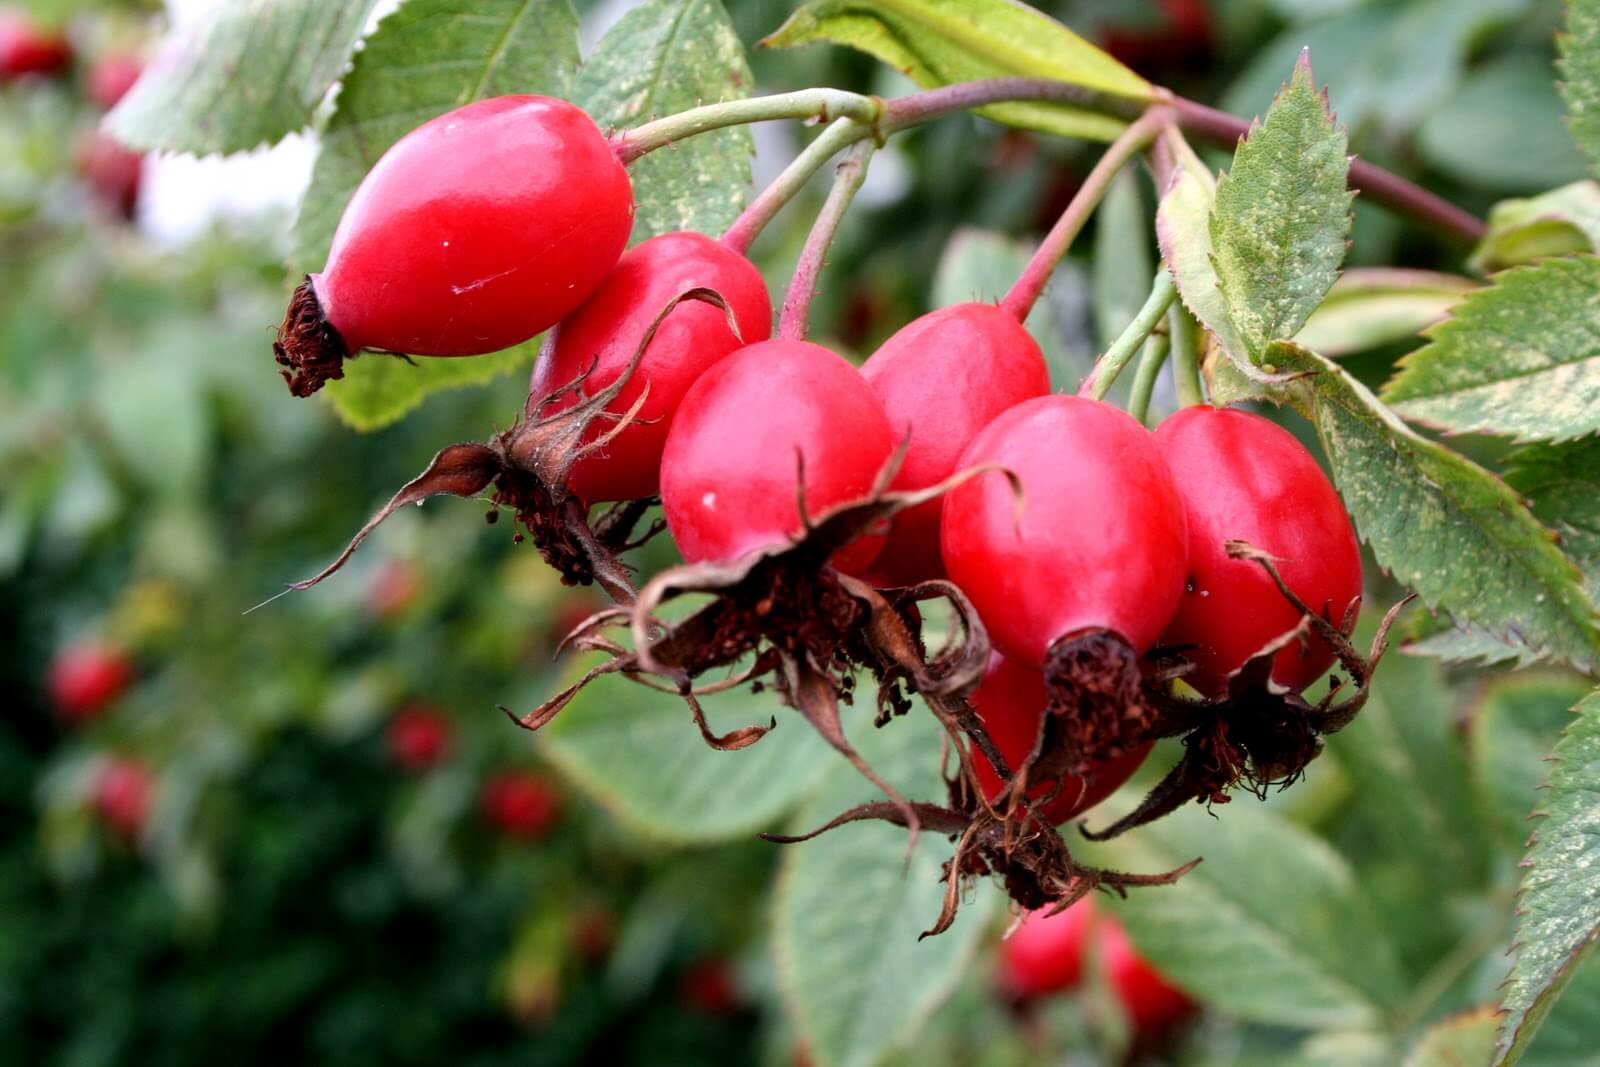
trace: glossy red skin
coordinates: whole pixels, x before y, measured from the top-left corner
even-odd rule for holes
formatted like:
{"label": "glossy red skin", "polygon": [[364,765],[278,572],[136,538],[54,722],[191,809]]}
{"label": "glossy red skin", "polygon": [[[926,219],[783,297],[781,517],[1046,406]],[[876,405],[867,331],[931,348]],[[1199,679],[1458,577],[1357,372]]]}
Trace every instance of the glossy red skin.
{"label": "glossy red skin", "polygon": [[493,352],[526,341],[564,318],[595,290],[620,257],[631,229],[634,209],[629,178],[598,127],[583,111],[565,101],[535,96],[503,96],[466,105],[421,125],[391,146],[363,181],[342,216],[326,266],[311,280],[323,312],[351,352],[367,347],[416,355],[459,356]]}
{"label": "glossy red skin", "polygon": [[[813,517],[830,508],[866,497],[894,447],[888,418],[856,368],[829,349],[806,342],[776,339],[747,346],[719,361],[692,386],[680,406],[666,441],[661,470],[662,501],[667,524],[686,562],[729,561],[753,552],[783,546],[803,530],[797,503],[797,455],[804,455],[806,506]],[[835,555],[835,564],[846,571],[864,568],[881,545],[881,538],[861,537]]]}
{"label": "glossy red skin", "polygon": [[554,786],[542,776],[528,772],[503,772],[493,776],[485,783],[480,798],[481,809],[488,820],[507,835],[526,840],[533,840],[543,837],[554,827],[560,816],[561,798]]}
{"label": "glossy red skin", "polygon": [[[1020,767],[1033,748],[1048,698],[1040,669],[993,655],[983,678],[969,700],[997,748],[1013,770]],[[1065,775],[1057,791],[1054,781],[1042,781],[1029,787],[1029,798],[1036,799],[1055,794],[1039,811],[1052,824],[1061,824],[1103,801],[1130,777],[1147,756],[1151,746],[1146,744],[1120,757],[1098,763],[1084,776]],[[986,757],[975,752],[974,767],[980,787],[991,802],[999,799],[1004,781]]]}
{"label": "glossy red skin", "polygon": [[1136,1031],[1142,1034],[1158,1033],[1169,1029],[1190,1016],[1196,1010],[1196,1004],[1186,993],[1171,984],[1135,950],[1121,924],[1107,915],[1099,923],[1099,949],[1108,982]]}
{"label": "glossy red skin", "polygon": [[87,74],[87,91],[90,98],[101,108],[108,110],[115,106],[132,87],[143,72],[144,64],[142,57],[131,53],[114,53],[104,54],[95,60]]}
{"label": "glossy red skin", "polygon": [[72,56],[71,46],[65,36],[36,25],[23,12],[10,9],[0,9],[0,80],[7,80],[28,75],[49,75],[59,72],[70,63]]}
{"label": "glossy red skin", "polygon": [[[540,358],[529,392],[536,398],[546,396],[593,368],[581,391],[589,397],[611,385],[627,367],[651,323],[674,297],[696,286],[713,289],[727,299],[739,328],[739,337],[728,327],[726,314],[716,306],[694,300],[679,304],[661,324],[635,371],[606,411],[619,415],[627,413],[649,383],[648,398],[633,422],[603,451],[578,461],[569,475],[568,486],[586,502],[638,499],[658,494],[661,456],[673,415],[686,392],[706,369],[741,346],[769,338],[773,310],[764,280],[748,259],[707,236],[689,231],[654,236],[627,251],[590,299],[556,327],[551,350]],[[575,405],[580,398],[570,392],[543,410],[552,413]],[[596,420],[585,435],[586,443],[613,428],[614,424]]]}
{"label": "glossy red skin", "polygon": [[109,135],[95,130],[77,143],[75,153],[75,160],[79,173],[99,201],[122,218],[131,219],[136,212],[143,171],[143,155],[127,147]]}
{"label": "glossy red skin", "polygon": [[[1225,540],[1243,539],[1273,556],[1286,583],[1314,610],[1325,611],[1336,624],[1361,593],[1361,560],[1356,536],[1339,496],[1312,455],[1288,431],[1261,416],[1238,410],[1191,406],[1166,419],[1154,434],[1185,503],[1190,538],[1188,583],[1175,618],[1162,638],[1164,644],[1196,646],[1186,653],[1196,668],[1184,680],[1206,695],[1223,694],[1227,676],[1272,639],[1294,628],[1300,618],[1258,564],[1227,558]],[[1295,643],[1279,652],[1273,666],[1273,680],[1297,691],[1312,682],[1334,662],[1334,652],[1323,640],[1313,640],[1306,646]]]}
{"label": "glossy red skin", "polygon": [[448,718],[436,708],[414,703],[397,711],[389,721],[386,732],[386,743],[391,757],[398,766],[407,771],[418,772],[432,768],[442,762],[449,752],[452,732]]}
{"label": "glossy red skin", "polygon": [[[1036,341],[1014,316],[991,304],[965,303],[933,311],[909,323],[888,339],[860,369],[888,415],[897,442],[910,441],[894,489],[909,492],[934,486],[956,472],[958,460],[977,433],[1002,412],[1024,400],[1050,393],[1048,368]],[[883,586],[909,585],[946,576],[939,544],[942,497],[898,514],[874,567],[871,580]]]}
{"label": "glossy red skin", "polygon": [[140,761],[125,757],[112,757],[100,769],[94,781],[92,797],[93,806],[108,827],[127,838],[136,837],[144,825],[154,798],[155,786],[152,775]]}
{"label": "glossy red skin", "polygon": [[52,701],[63,718],[74,723],[86,722],[97,716],[129,688],[135,676],[132,660],[120,648],[100,643],[88,642],[66,647],[57,653],[48,667],[48,688]]}
{"label": "glossy red skin", "polygon": [[1170,621],[1183,591],[1188,545],[1180,497],[1151,435],[1125,412],[1101,402],[1070,396],[1052,395],[1023,402],[1000,416],[980,432],[958,462],[961,467],[991,462],[1018,475],[1025,491],[1021,518],[1008,478],[998,472],[981,475],[947,495],[942,526],[942,550],[949,575],[971,598],[1000,653],[1038,667],[1055,640],[1088,629],[1109,629],[1125,638],[1137,653],[1146,652]]}

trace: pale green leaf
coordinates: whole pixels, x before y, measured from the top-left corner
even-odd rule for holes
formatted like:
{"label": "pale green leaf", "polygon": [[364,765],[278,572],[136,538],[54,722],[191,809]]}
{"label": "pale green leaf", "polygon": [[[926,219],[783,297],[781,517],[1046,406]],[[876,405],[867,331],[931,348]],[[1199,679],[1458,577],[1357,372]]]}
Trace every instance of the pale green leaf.
{"label": "pale green leaf", "polygon": [[1310,406],[1341,493],[1358,529],[1379,560],[1400,581],[1416,590],[1427,606],[1446,610],[1458,624],[1477,627],[1506,641],[1591,669],[1600,663],[1600,640],[1592,607],[1575,568],[1557,548],[1551,533],[1530,513],[1516,493],[1495,476],[1464,457],[1411,431],[1357,380],[1323,357],[1290,345],[1275,345],[1269,352],[1279,369],[1311,373]]}
{"label": "pale green leaf", "polygon": [[1256,363],[1270,341],[1294,337],[1334,284],[1347,249],[1353,195],[1347,188],[1348,161],[1346,137],[1327,110],[1326,98],[1315,89],[1309,58],[1304,55],[1266,116],[1239,145],[1230,171],[1219,179],[1209,225],[1218,287],[1233,325]]}
{"label": "pale green leaf", "polygon": [[1468,260],[1473,269],[1486,274],[1545,258],[1600,250],[1600,184],[1586,178],[1535,197],[1501,201],[1492,208],[1488,217],[1488,232]]}
{"label": "pale green leaf", "polygon": [[1431,344],[1409,355],[1382,393],[1385,400],[1407,419],[1451,432],[1494,432],[1519,439],[1561,441],[1600,430],[1600,331],[1593,326],[1600,311],[1600,257],[1580,256],[1551,260],[1509,270],[1459,303],[1450,319],[1430,332]]}
{"label": "pale green leaf", "polygon": [[478,100],[510,93],[567,96],[578,65],[577,19],[569,0],[488,0],[465,7],[456,0],[410,0],[381,22],[356,57],[322,133],[320,150],[294,231],[290,264],[298,274],[321,268],[344,207],[367,172],[397,139],[431,118]]}
{"label": "pale green leaf", "polygon": [[[1032,251],[1029,246],[1004,234],[972,227],[962,227],[952,235],[936,268],[931,291],[933,306],[942,307],[969,301],[996,303],[1024,269]],[[1026,326],[1039,344],[1049,367],[1051,380],[1061,387],[1076,382],[1088,369],[1070,357],[1061,339],[1049,301],[1039,300],[1028,314]]]}
{"label": "pale green leaf", "polygon": [[1116,869],[1149,872],[1170,869],[1200,856],[1205,861],[1171,886],[1132,891],[1125,900],[1110,899],[1140,952],[1173,981],[1204,996],[1208,1003],[1242,1019],[1297,1027],[1360,1029],[1377,1025],[1401,989],[1399,965],[1347,863],[1316,836],[1265,811],[1246,797],[1231,803],[1215,817],[1196,804],[1105,845],[1083,850],[1090,861]]}
{"label": "pale green leaf", "polygon": [[1302,346],[1335,358],[1411,338],[1442,319],[1475,285],[1469,278],[1433,272],[1385,268],[1359,268],[1348,271],[1337,281],[1322,304],[1313,313],[1294,340]]}
{"label": "pale green leaf", "polygon": [[437,391],[483,384],[533,362],[540,342],[536,339],[513,348],[487,355],[471,357],[419,357],[411,361],[381,353],[364,353],[344,362],[345,378],[327,383],[322,393],[342,421],[358,431],[371,432],[392,424],[420,405],[427,396]]}
{"label": "pale green leaf", "polygon": [[[1017,76],[1049,78],[1137,101],[1149,100],[1154,90],[1144,79],[1052,18],[1015,0],[810,0],[762,43],[774,47],[789,47],[826,41],[859,49],[904,72],[924,88],[986,78]],[[1123,121],[1092,111],[1059,104],[1017,103],[984,108],[979,113],[1000,122],[1067,136],[1111,140],[1124,127]]]}
{"label": "pale green leaf", "polygon": [[1454,1016],[1429,1028],[1405,1061],[1404,1067],[1482,1067],[1492,1055],[1499,1019],[1495,1008],[1487,1007]]}
{"label": "pale green leaf", "polygon": [[1469,741],[1474,774],[1504,847],[1518,853],[1525,845],[1532,827],[1530,818],[1539,798],[1538,788],[1551,770],[1546,758],[1572,719],[1571,707],[1585,694],[1587,687],[1575,678],[1544,673],[1496,679],[1485,689],[1470,722]]}
{"label": "pale green leaf", "polygon": [[1562,122],[1562,108],[1555,84],[1555,70],[1546,55],[1512,54],[1490,62],[1472,71],[1454,95],[1430,113],[1417,132],[1416,145],[1427,164],[1453,179],[1485,189],[1535,192],[1582,177],[1585,165]]}
{"label": "pale green leaf", "polygon": [[[809,794],[839,759],[797,713],[784,707],[772,689],[756,695],[742,689],[705,698],[705,710],[714,731],[779,721],[775,729],[750,747],[735,751],[717,751],[705,744],[683,700],[612,674],[595,679],[537,736],[542,752],[567,776],[637,834],[668,843],[710,842],[748,837],[775,824]],[[587,661],[574,667],[560,684],[574,682]]]}
{"label": "pale green leaf", "polygon": [[1216,337],[1229,357],[1241,365],[1247,364],[1247,352],[1229,317],[1227,304],[1219,290],[1210,222],[1216,198],[1216,181],[1187,147],[1180,142],[1174,145],[1182,164],[1158,205],[1156,224],[1160,252],[1172,272],[1181,300],[1202,326]]}
{"label": "pale green leaf", "polygon": [[1567,105],[1569,127],[1575,140],[1592,165],[1600,164],[1600,0],[1567,0],[1567,31],[1558,36],[1561,89]]}
{"label": "pale green leaf", "polygon": [[138,149],[208,154],[236,152],[271,143],[310,125],[320,103],[345,67],[376,0],[234,0],[212,6],[208,15],[169,37],[141,78],[105,119],[111,134]]}
{"label": "pale green leaf", "polygon": [[1592,693],[1575,708],[1576,716],[1551,755],[1551,770],[1536,813],[1539,819],[1523,862],[1525,872],[1519,896],[1516,959],[1501,1003],[1506,1013],[1495,1064],[1514,1063],[1533,1041],[1544,1019],[1600,939],[1600,792],[1600,692]]}
{"label": "pale green leaf", "polygon": [[[990,931],[998,894],[988,884],[969,895],[952,927],[938,936],[917,940],[939,915],[944,889],[939,870],[953,848],[942,836],[925,832],[908,861],[906,830],[881,823],[854,823],[806,843],[785,846],[777,884],[773,942],[781,993],[799,1034],[818,1067],[870,1067],[908,1038],[966,974],[977,946]],[[879,773],[913,799],[938,800],[945,796],[939,768],[940,730],[920,703],[908,715],[874,731],[869,708],[845,709],[853,742]],[[819,795],[804,808],[797,824],[808,831],[858,803],[883,798],[855,769],[840,761]]]}
{"label": "pale green leaf", "polygon": [[[754,85],[744,50],[720,0],[648,0],[629,11],[604,37],[582,67],[573,96],[605,129],[623,129],[703,104],[746,97]],[[738,127],[700,135],[647,155],[630,166],[637,208],[632,238],[636,241],[678,229],[718,234],[739,215],[751,177],[753,141],[747,128]]]}
{"label": "pale green leaf", "polygon": [[1403,647],[1407,654],[1434,658],[1453,663],[1475,663],[1483,665],[1511,664],[1519,668],[1537,663],[1542,657],[1540,653],[1523,645],[1509,644],[1479,629],[1456,626],[1447,616],[1431,620],[1432,624],[1408,640]]}
{"label": "pale green leaf", "polygon": [[1123,168],[1113,180],[1095,216],[1095,236],[1091,279],[1095,318],[1095,333],[1098,349],[1104,352],[1131,322],[1148,297],[1155,267],[1150,250],[1151,221],[1146,211],[1141,187],[1144,179],[1137,165]]}

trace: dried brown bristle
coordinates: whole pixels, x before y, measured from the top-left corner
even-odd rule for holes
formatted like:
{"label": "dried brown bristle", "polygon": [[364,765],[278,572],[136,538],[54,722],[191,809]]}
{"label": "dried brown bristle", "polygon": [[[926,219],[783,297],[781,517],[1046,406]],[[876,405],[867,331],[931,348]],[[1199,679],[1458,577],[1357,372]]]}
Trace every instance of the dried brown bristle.
{"label": "dried brown bristle", "polygon": [[325,381],[343,378],[342,364],[350,353],[343,339],[325,316],[311,279],[307,277],[295,290],[273,346],[275,356],[292,395],[299,397],[309,396],[319,390]]}

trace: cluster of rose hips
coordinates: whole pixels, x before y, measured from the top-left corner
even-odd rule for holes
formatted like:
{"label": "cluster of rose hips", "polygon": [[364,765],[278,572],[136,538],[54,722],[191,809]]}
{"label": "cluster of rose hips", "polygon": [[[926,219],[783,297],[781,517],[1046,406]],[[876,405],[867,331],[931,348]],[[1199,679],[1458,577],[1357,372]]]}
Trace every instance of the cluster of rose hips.
{"label": "cluster of rose hips", "polygon": [[[361,350],[458,357],[504,349],[549,330],[521,422],[486,445],[452,445],[372,521],[435,492],[474,496],[491,486],[568,578],[601,581],[623,605],[580,628],[580,643],[618,653],[609,669],[663,674],[693,703],[692,677],[755,653],[757,667],[847,755],[834,701],[849,694],[853,667],[877,669],[885,691],[902,681],[940,705],[974,740],[964,755],[988,806],[1060,823],[1098,802],[1130,777],[1157,737],[1187,733],[1222,779],[1184,769],[1152,803],[1163,811],[1195,796],[1218,799],[1252,757],[1262,780],[1290,780],[1313,754],[1329,709],[1298,697],[1338,657],[1361,685],[1366,668],[1347,646],[1362,590],[1359,546],[1339,498],[1313,458],[1284,428],[1248,412],[1192,406],[1151,432],[1122,410],[1090,397],[1053,394],[1041,350],[1022,324],[1028,301],[955,304],[911,321],[858,367],[785,324],[773,338],[770,295],[739,241],[679,231],[626,247],[633,220],[632,186],[617,147],[581,109],[557,99],[512,95],[471,104],[428,122],[394,144],[360,186],[340,222],[325,269],[297,289],[274,349],[293,393],[312,393]],[[658,500],[686,567],[656,578],[638,599],[615,559],[646,504]],[[923,659],[915,602],[936,588],[975,612],[977,666]],[[696,588],[720,593],[719,603],[669,632],[647,615],[667,594]],[[594,635],[595,627],[630,616],[636,652]],[[1238,725],[1241,707],[1258,719],[1310,717],[1297,729]],[[756,726],[736,738],[708,739],[737,748],[765,732]],[[886,788],[908,826],[923,817]],[[1199,699],[1170,699],[1179,676]],[[591,528],[587,517],[598,504],[613,505]]]}

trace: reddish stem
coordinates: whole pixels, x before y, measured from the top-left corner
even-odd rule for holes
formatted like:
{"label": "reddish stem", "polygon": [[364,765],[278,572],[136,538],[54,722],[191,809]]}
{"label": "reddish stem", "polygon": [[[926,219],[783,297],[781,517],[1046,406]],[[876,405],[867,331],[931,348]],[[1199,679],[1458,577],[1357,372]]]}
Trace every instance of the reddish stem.
{"label": "reddish stem", "polygon": [[869,162],[875,146],[870,140],[856,145],[838,166],[834,184],[810,232],[800,255],[786,295],[779,322],[778,336],[787,340],[802,340],[806,337],[808,315],[820,272],[830,246],[849,205],[865,179]]}

